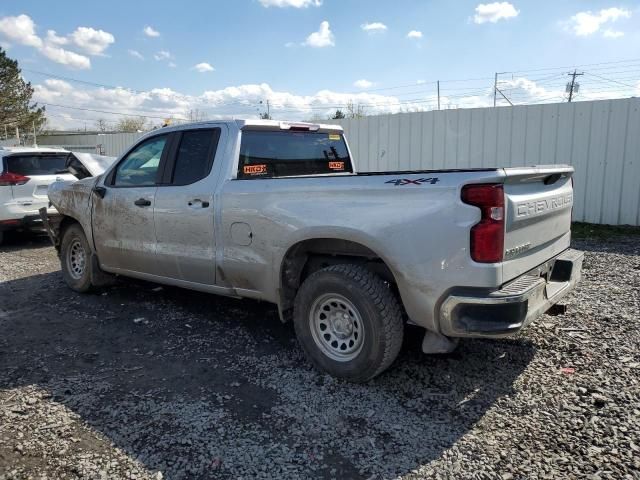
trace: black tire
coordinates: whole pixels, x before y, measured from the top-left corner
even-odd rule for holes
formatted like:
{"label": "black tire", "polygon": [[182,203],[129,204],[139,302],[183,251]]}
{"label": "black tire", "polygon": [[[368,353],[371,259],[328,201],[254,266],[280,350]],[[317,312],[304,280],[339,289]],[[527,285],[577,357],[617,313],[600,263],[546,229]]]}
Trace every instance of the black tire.
{"label": "black tire", "polygon": [[0,230],[0,245],[2,245],[4,237],[4,231]]}
{"label": "black tire", "polygon": [[[403,339],[403,324],[402,311],[396,296],[381,278],[362,266],[349,264],[331,266],[315,272],[305,280],[297,293],[294,306],[294,324],[297,337],[309,361],[320,371],[354,382],[366,382],[381,373],[391,365],[399,353]],[[343,354],[342,348],[353,350]]]}
{"label": "black tire", "polygon": [[[92,287],[91,278],[91,250],[83,230],[79,224],[73,224],[64,230],[61,245],[60,253],[62,276],[69,287],[73,290],[82,293],[90,291]],[[83,260],[79,259],[83,256]]]}

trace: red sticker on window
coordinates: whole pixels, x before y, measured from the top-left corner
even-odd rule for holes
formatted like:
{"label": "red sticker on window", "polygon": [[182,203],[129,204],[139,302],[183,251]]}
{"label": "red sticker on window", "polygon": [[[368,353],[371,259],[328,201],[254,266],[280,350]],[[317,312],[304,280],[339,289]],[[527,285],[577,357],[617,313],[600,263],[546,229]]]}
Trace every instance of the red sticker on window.
{"label": "red sticker on window", "polygon": [[258,164],[256,165],[245,165],[243,168],[243,173],[249,175],[254,175],[267,173],[267,165],[265,164]]}
{"label": "red sticker on window", "polygon": [[333,170],[344,170],[345,168],[345,162],[339,161],[341,162],[335,161],[331,162],[329,162],[329,168]]}

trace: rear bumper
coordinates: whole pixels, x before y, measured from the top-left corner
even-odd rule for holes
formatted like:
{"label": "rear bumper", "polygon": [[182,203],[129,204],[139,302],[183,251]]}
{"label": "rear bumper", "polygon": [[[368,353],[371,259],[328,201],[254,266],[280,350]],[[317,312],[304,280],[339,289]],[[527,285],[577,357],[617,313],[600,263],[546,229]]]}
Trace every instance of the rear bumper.
{"label": "rear bumper", "polygon": [[0,231],[24,230],[37,231],[46,231],[40,215],[29,215],[19,218],[6,219],[0,220]]}
{"label": "rear bumper", "polygon": [[11,201],[0,205],[0,231],[15,230],[35,230],[40,231],[45,230],[39,212],[40,208],[45,208],[48,214],[52,216],[58,215],[57,210],[53,207],[48,206],[48,201],[34,201],[32,202],[23,202]]}
{"label": "rear bumper", "polygon": [[441,306],[439,320],[442,334],[452,337],[500,337],[514,334],[526,326],[559,301],[573,289],[580,279],[584,254],[580,251],[568,249],[559,255],[510,282],[500,290],[489,292],[455,291],[445,299]]}

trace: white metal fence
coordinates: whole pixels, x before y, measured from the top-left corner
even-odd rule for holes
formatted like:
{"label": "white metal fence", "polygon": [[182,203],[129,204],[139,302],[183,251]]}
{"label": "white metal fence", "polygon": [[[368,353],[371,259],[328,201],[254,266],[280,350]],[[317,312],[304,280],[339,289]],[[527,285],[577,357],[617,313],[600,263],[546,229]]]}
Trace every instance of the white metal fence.
{"label": "white metal fence", "polygon": [[335,121],[343,126],[359,170],[368,171],[513,166],[568,163],[576,168],[574,219],[593,223],[640,225],[640,98],[616,100],[490,108],[449,110],[376,116]]}
{"label": "white metal fence", "polygon": [[[615,100],[491,108],[449,110],[374,116],[333,121],[343,125],[359,171],[374,171],[513,166],[568,163],[576,168],[574,219],[593,223],[640,225],[640,98]],[[105,155],[117,156],[140,137],[140,132],[98,135],[70,135],[39,137],[38,144],[92,148]]]}
{"label": "white metal fence", "polygon": [[41,146],[60,146],[72,150],[96,153],[109,156],[118,156],[145,133],[118,133],[114,134],[78,134],[38,136],[38,144]]}

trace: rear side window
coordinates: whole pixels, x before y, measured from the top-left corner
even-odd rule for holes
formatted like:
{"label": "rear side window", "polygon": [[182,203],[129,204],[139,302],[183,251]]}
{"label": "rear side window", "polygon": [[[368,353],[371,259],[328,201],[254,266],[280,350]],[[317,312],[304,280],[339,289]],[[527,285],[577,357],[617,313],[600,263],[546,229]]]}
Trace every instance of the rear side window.
{"label": "rear side window", "polygon": [[177,185],[187,185],[205,178],[211,170],[220,133],[220,129],[197,129],[199,130],[186,131],[182,133],[178,149],[177,150],[173,175],[172,184]]}
{"label": "rear side window", "polygon": [[58,155],[27,155],[11,156],[5,157],[5,170],[12,173],[26,176],[51,175],[67,173],[65,165],[66,164],[67,154],[62,154]]}
{"label": "rear side window", "polygon": [[239,163],[238,178],[243,179],[266,178],[352,172],[352,167],[345,141],[342,135],[337,133],[300,132],[288,131],[254,131],[248,130],[242,132]]}

